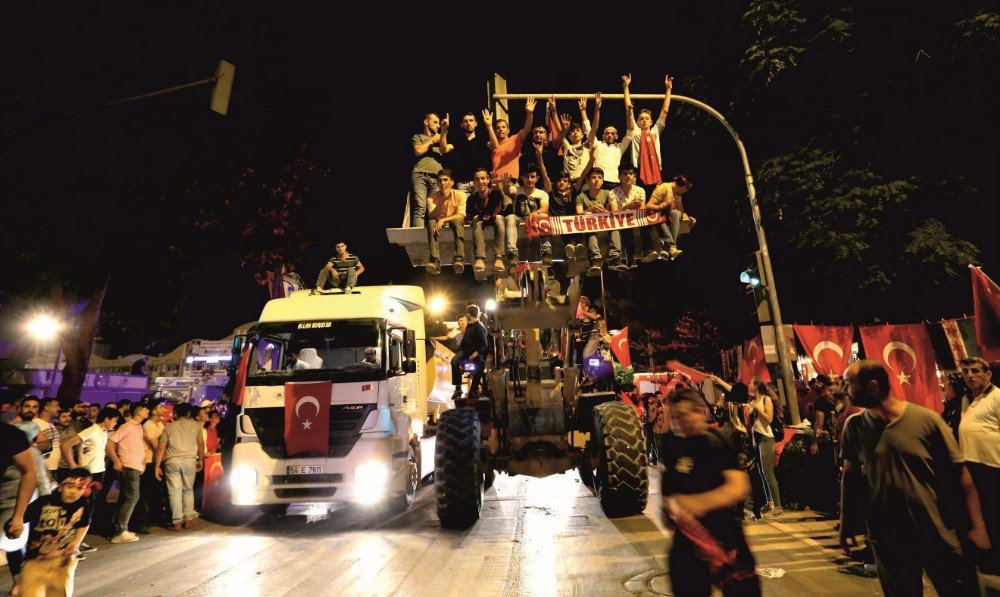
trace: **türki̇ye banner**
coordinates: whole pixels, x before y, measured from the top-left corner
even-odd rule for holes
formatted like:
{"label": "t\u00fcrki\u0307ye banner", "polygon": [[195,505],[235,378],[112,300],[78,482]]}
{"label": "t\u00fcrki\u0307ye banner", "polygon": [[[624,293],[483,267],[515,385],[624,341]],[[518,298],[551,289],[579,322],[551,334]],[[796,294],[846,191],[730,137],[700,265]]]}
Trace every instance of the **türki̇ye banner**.
{"label": "t\u00fcrki\u0307ye banner", "polygon": [[526,222],[526,238],[535,238],[541,236],[554,236],[558,235],[603,232],[648,226],[666,222],[667,218],[666,212],[639,209],[602,213],[589,213],[581,215],[565,216],[543,216],[529,217]]}

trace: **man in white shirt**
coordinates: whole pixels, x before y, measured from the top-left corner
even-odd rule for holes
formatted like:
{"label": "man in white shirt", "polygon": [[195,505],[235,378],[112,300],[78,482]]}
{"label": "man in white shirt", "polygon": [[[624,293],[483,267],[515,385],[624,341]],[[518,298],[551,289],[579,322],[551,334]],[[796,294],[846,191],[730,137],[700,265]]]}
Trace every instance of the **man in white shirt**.
{"label": "man in white shirt", "polygon": [[973,357],[960,360],[961,373],[970,390],[969,404],[964,407],[959,428],[959,443],[968,469],[979,494],[985,526],[993,548],[986,551],[980,565],[982,573],[994,575],[1000,574],[1000,493],[1000,389],[992,383],[992,372],[989,363],[981,358]]}

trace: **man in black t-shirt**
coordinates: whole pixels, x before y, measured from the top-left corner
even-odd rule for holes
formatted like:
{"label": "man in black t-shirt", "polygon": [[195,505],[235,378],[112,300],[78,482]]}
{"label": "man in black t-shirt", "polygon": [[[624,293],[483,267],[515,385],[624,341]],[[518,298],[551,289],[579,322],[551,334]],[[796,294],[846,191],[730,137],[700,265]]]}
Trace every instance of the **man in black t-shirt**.
{"label": "man in black t-shirt", "polygon": [[[16,502],[5,529],[6,536],[13,539],[19,538],[24,529],[25,511],[36,488],[36,469],[29,444],[24,433],[19,429],[7,423],[0,423],[0,471],[6,470],[9,465],[15,466],[21,474],[17,492]],[[0,514],[0,519],[7,519],[6,512]]]}
{"label": "man in black t-shirt", "polygon": [[357,278],[366,270],[357,256],[349,253],[345,242],[339,242],[336,246],[336,255],[330,258],[319,274],[315,289],[311,294],[319,293],[331,285],[343,290],[345,294],[350,294],[357,282]]}
{"label": "man in black t-shirt", "polygon": [[675,530],[672,546],[669,553],[669,569],[674,595],[710,595],[712,584],[721,587],[724,595],[760,595],[760,584],[755,572],[755,560],[746,542],[740,518],[739,508],[750,495],[750,483],[746,473],[739,468],[737,451],[723,432],[708,427],[704,404],[699,394],[693,389],[683,387],[670,395],[671,418],[675,431],[665,438],[660,459],[665,468],[662,477],[663,506],[666,523]]}
{"label": "man in black t-shirt", "polygon": [[471,112],[467,112],[462,115],[460,123],[462,131],[456,135],[452,135],[445,129],[441,129],[446,148],[445,163],[452,169],[455,179],[455,188],[471,195],[475,187],[474,180],[476,168],[488,168],[492,161],[492,153],[488,146],[489,139],[488,134],[478,135],[476,131],[478,123],[475,114]]}
{"label": "man in black t-shirt", "polygon": [[495,173],[491,176],[485,167],[475,168],[473,179],[473,189],[466,202],[466,222],[472,226],[474,251],[474,271],[481,272],[486,271],[486,250],[483,230],[484,226],[492,226],[494,230],[493,270],[498,274],[506,270],[502,259],[505,234],[504,219],[500,215],[504,202],[504,196],[499,188],[501,183]]}
{"label": "man in black t-shirt", "polygon": [[74,575],[80,546],[90,526],[91,512],[89,501],[85,496],[91,480],[91,474],[86,468],[75,468],[70,471],[60,484],[58,491],[33,501],[26,511],[26,521],[31,525],[26,547],[25,562],[19,581],[20,593],[27,595],[63,594],[72,596]]}

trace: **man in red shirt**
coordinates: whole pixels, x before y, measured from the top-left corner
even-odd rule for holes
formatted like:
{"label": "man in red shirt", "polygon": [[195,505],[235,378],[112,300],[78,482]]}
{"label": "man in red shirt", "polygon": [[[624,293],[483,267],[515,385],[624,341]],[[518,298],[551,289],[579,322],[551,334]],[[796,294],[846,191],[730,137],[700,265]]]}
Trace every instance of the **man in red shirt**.
{"label": "man in red shirt", "polygon": [[511,137],[509,123],[505,120],[499,119],[491,126],[492,116],[487,110],[483,114],[484,121],[490,136],[490,147],[492,151],[492,169],[499,177],[508,174],[515,180],[519,179],[519,160],[523,143],[531,131],[536,100],[530,96],[526,101],[525,108],[526,112],[524,126],[515,136]]}

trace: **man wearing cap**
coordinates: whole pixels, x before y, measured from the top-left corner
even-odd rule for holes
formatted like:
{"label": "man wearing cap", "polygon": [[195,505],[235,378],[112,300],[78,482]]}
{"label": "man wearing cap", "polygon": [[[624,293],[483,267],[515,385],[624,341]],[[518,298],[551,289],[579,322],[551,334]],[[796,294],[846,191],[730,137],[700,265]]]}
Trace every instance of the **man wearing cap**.
{"label": "man wearing cap", "polygon": [[344,294],[350,294],[354,286],[356,286],[358,277],[366,270],[357,256],[348,252],[346,243],[340,241],[336,246],[336,255],[330,258],[319,274],[315,290],[309,294],[320,293],[330,285],[344,290]]}

